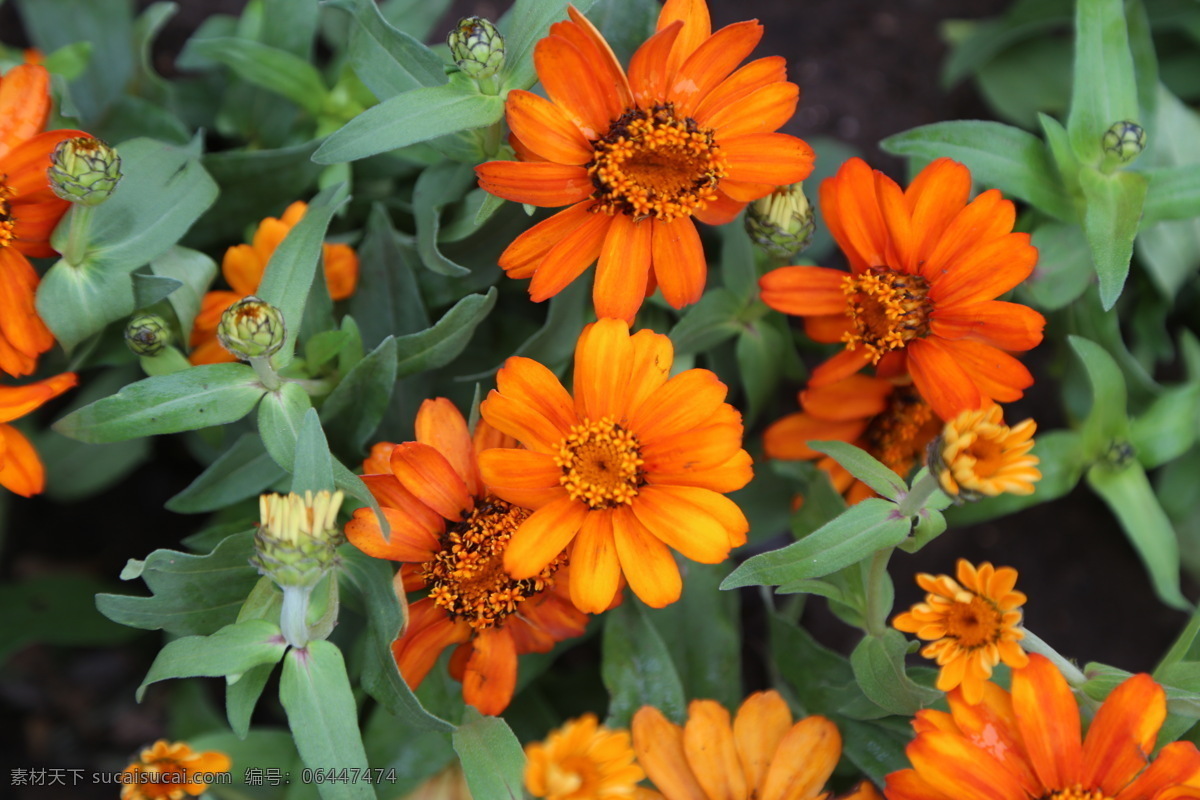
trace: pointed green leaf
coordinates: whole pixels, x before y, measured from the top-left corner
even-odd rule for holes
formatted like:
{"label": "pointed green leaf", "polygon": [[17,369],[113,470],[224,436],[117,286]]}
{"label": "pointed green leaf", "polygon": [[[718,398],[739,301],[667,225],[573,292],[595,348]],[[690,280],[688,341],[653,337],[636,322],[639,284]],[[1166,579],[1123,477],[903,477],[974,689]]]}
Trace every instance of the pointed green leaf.
{"label": "pointed green leaf", "polygon": [[328,93],[320,73],[309,61],[286,51],[248,39],[232,37],[198,39],[188,44],[188,49],[197,55],[212,59],[227,66],[242,80],[287,98],[313,116],[320,114],[325,104]]}
{"label": "pointed green leaf", "polygon": [[316,411],[310,407],[305,414],[300,425],[295,446],[294,476],[292,491],[301,494],[307,491],[317,492],[324,490],[332,491],[335,485],[332,457]]}
{"label": "pointed green leaf", "polygon": [[166,679],[205,676],[209,677],[238,675],[257,665],[276,663],[288,648],[276,624],[258,618],[226,626],[209,636],[187,636],[170,642],[159,652],[137,692],[137,698],[140,703],[147,685]]}
{"label": "pointed green leaf", "polygon": [[463,723],[455,730],[452,738],[453,746],[459,757],[473,800],[520,800],[523,796],[525,754],[518,740],[504,720],[496,717],[484,717],[472,708],[468,708]]}
{"label": "pointed green leaf", "polygon": [[1175,167],[1150,170],[1144,173],[1149,182],[1142,225],[1147,226],[1162,220],[1172,220],[1189,219],[1200,215],[1200,164],[1189,164]]}
{"label": "pointed green leaf", "polygon": [[1082,169],[1079,176],[1085,200],[1084,229],[1100,283],[1101,300],[1105,309],[1111,309],[1120,295],[1126,280],[1148,187],[1148,180],[1143,174],[1129,172],[1119,172],[1107,175],[1092,169]]}
{"label": "pointed green leaf", "polygon": [[260,436],[267,451],[278,465],[291,473],[295,465],[296,447],[302,421],[312,406],[308,394],[295,382],[285,382],[278,391],[268,391],[259,406],[257,422]]}
{"label": "pointed green leaf", "polygon": [[737,319],[743,304],[734,293],[725,288],[714,288],[704,293],[698,302],[688,308],[669,333],[677,356],[707,351],[737,334],[743,328]]}
{"label": "pointed green leaf", "polygon": [[892,714],[909,716],[939,699],[942,693],[917,685],[908,676],[903,665],[909,643],[899,631],[887,630],[881,637],[867,636],[862,639],[851,655],[850,661],[859,685],[870,700]]}
{"label": "pointed green leaf", "polygon": [[379,425],[386,411],[394,389],[396,380],[397,349],[395,339],[389,336],[378,347],[355,366],[329,395],[322,406],[321,413],[330,435],[335,442],[340,441],[356,452],[361,450]]}
{"label": "pointed green leaf", "polygon": [[380,204],[374,204],[368,217],[364,237],[357,249],[360,263],[359,289],[348,301],[350,312],[361,328],[364,345],[374,347],[388,337],[419,332],[429,327],[430,323],[411,264],[413,257],[411,250],[401,246],[386,209]]}
{"label": "pointed green leaf", "polygon": [[260,437],[251,433],[244,433],[223,453],[183,490],[168,500],[164,507],[176,513],[201,513],[215,511],[258,494],[279,481],[287,473],[267,453]]}
{"label": "pointed green leaf", "polygon": [[652,705],[673,721],[681,722],[685,715],[685,697],[679,675],[665,644],[640,602],[627,599],[621,606],[606,613],[602,650],[601,674],[610,697],[606,726],[613,727],[628,727],[633,714],[643,705]]}
{"label": "pointed green leaf", "polygon": [[1179,457],[1190,449],[1197,438],[1200,407],[1200,383],[1190,383],[1169,389],[1159,396],[1148,409],[1132,421],[1130,428],[1130,440],[1140,463],[1149,470]]}
{"label": "pointed green leaf", "polygon": [[1067,126],[1073,148],[1081,161],[1087,164],[1097,164],[1102,156],[1102,136],[1112,124],[1124,120],[1137,121],[1139,112],[1134,64],[1129,44],[1123,0],[1077,0],[1075,21],[1075,56],[1072,101]]}
{"label": "pointed green leaf", "polygon": [[451,277],[460,277],[470,274],[470,270],[450,260],[439,251],[438,242],[441,212],[445,206],[462,198],[467,189],[475,185],[476,181],[475,173],[469,165],[445,162],[426,168],[416,182],[413,195],[413,210],[417,233],[417,250],[423,264],[433,272]]}
{"label": "pointed green leaf", "polygon": [[401,378],[446,365],[460,354],[468,343],[475,329],[496,304],[497,292],[493,286],[486,295],[472,294],[459,300],[438,322],[424,331],[399,337],[396,341],[398,358],[396,377]]}
{"label": "pointed green leaf", "polygon": [[176,314],[182,331],[191,331],[196,316],[200,309],[203,297],[217,272],[217,265],[208,255],[197,251],[175,246],[150,263],[150,268],[155,275],[174,279],[182,285],[170,294],[167,298]]}
{"label": "pointed green leaf", "polygon": [[441,59],[412,36],[395,28],[384,18],[378,5],[372,0],[327,0],[326,6],[339,9],[353,16],[348,49],[349,62],[356,75],[378,99],[383,100],[421,86],[434,86],[446,83],[446,76]]}
{"label": "pointed green leaf", "polygon": [[1068,341],[1087,371],[1092,393],[1092,406],[1082,427],[1084,453],[1089,460],[1096,460],[1104,457],[1112,444],[1117,440],[1129,441],[1129,424],[1126,408],[1126,383],[1120,369],[1109,353],[1098,344],[1082,337],[1073,335],[1068,337]]}
{"label": "pointed green leaf", "polygon": [[1055,222],[1045,222],[1033,231],[1031,242],[1038,250],[1038,263],[1033,273],[1026,282],[1025,288],[1032,296],[1037,306],[1042,309],[1055,310],[1065,307],[1082,296],[1094,279],[1095,271],[1082,230],[1078,225]]}
{"label": "pointed green leaf", "polygon": [[886,498],[897,502],[908,492],[908,488],[901,477],[862,449],[843,441],[814,441],[809,443],[810,447],[831,457],[858,479],[869,486],[877,493]]}

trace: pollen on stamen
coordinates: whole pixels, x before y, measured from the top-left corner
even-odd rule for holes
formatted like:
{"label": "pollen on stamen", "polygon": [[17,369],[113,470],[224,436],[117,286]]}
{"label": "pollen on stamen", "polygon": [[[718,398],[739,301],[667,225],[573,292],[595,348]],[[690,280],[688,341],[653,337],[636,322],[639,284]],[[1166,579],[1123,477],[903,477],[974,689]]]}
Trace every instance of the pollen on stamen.
{"label": "pollen on stamen", "polygon": [[15,231],[16,221],[12,215],[9,200],[15,196],[15,191],[5,182],[5,176],[0,175],[0,248],[8,246],[15,237]]}
{"label": "pollen on stamen", "polygon": [[906,476],[917,463],[941,427],[931,408],[912,386],[899,386],[888,397],[886,409],[871,419],[863,436],[868,452],[899,475]]}
{"label": "pollen on stamen", "polygon": [[644,483],[640,469],[643,463],[638,439],[607,416],[595,422],[585,419],[579,425],[573,426],[569,434],[562,442],[555,463],[563,470],[559,481],[572,499],[582,500],[594,509],[608,508],[631,503]]}
{"label": "pollen on stamen", "polygon": [[929,333],[929,316],[933,306],[928,297],[929,283],[919,275],[896,272],[884,267],[877,267],[862,273],[844,277],[842,287],[848,303],[848,314],[854,329],[843,334],[843,340],[851,351],[861,345],[870,355],[874,364],[887,352],[904,347],[909,342]]}

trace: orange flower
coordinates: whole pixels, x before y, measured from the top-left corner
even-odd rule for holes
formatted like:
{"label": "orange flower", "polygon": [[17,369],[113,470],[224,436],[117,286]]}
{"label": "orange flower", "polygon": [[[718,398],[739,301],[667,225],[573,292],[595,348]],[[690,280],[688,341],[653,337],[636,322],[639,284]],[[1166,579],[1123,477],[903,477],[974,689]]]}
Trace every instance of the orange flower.
{"label": "orange flower", "polygon": [[59,130],[41,133],[50,112],[50,75],[43,66],[32,64],[16,66],[0,79],[0,369],[12,376],[28,375],[34,371],[38,356],[53,346],[54,338],[35,310],[35,295],[40,279],[27,257],[49,257],[56,254],[49,244],[49,237],[70,204],[54,195],[46,175],[53,149],[63,140],[88,134],[77,130]]}
{"label": "orange flower", "polygon": [[45,481],[44,468],[31,443],[13,426],[7,423],[29,413],[46,402],[76,385],[78,379],[74,373],[63,373],[39,382],[18,387],[0,386],[0,485],[17,494],[27,497],[43,492]]}
{"label": "orange flower", "polygon": [[1034,483],[1041,479],[1041,473],[1036,467],[1041,459],[1029,453],[1034,446],[1035,421],[1028,419],[1010,428],[1003,424],[1001,408],[995,404],[981,410],[963,412],[945,424],[940,439],[931,452],[931,470],[938,479],[941,487],[951,497],[970,499],[1009,493],[1027,496],[1035,491]]}
{"label": "orange flower", "polygon": [[851,273],[822,267],[790,266],[771,271],[760,280],[763,301],[776,310],[804,317],[808,336],[820,342],[845,342],[846,349],[814,370],[809,386],[826,386],[875,363],[882,378],[909,373],[920,394],[943,420],[982,406],[987,398],[1005,403],[1020,398],[1033,379],[1027,369],[1005,351],[1026,351],[1041,342],[1044,317],[1025,306],[993,299],[1021,283],[1031,272],[1038,256],[1026,233],[1011,233],[1015,217],[1014,205],[990,189],[968,203],[971,179],[967,167],[945,158],[934,161],[906,189],[854,157],[820,187],[821,208],[829,229],[850,262]]}
{"label": "orange flower", "polygon": [[556,295],[598,259],[593,295],[597,316],[631,320],[656,283],[672,308],[698,301],[706,282],[706,261],[692,216],[713,226],[731,221],[747,203],[810,175],[814,155],[805,141],[774,131],[794,115],[799,88],[786,80],[786,62],[780,57],[761,58],[735,70],[761,40],[762,26],[756,21],[738,22],[713,33],[705,0],[667,0],[661,11],[656,34],[637,50],[626,73],[597,29],[572,6],[569,21],[557,22],[534,49],[534,63],[549,101],[526,91],[512,90],[506,100],[507,119],[520,162],[491,161],[476,168],[481,187],[498,197],[544,207],[571,206],[520,235],[501,255],[499,263],[511,278],[531,278],[530,295],[537,302]]}
{"label": "orange flower", "polygon": [[719,563],[746,540],[748,523],[738,506],[722,494],[743,487],[752,478],[751,459],[742,448],[742,416],[724,400],[727,389],[710,370],[690,369],[668,379],[674,352],[669,338],[645,329],[632,336],[623,320],[605,319],[584,328],[575,351],[574,399],[545,366],[524,357],[510,357],[497,375],[497,387],[481,405],[481,414],[493,427],[518,439],[528,450],[496,449],[481,454],[480,465],[485,480],[498,497],[535,510],[514,534],[503,563],[514,578],[532,579],[570,545],[571,597],[578,609],[595,613],[610,606],[623,574],[636,594],[651,607],[662,607],[680,598],[681,578],[671,550],[702,563]]}
{"label": "orange flower", "polygon": [[188,744],[181,742],[169,743],[165,740],[158,740],[149,748],[142,750],[140,760],[129,765],[123,772],[121,800],[180,800],[187,795],[197,796],[205,792],[208,786],[205,776],[215,773],[229,771],[232,762],[225,754],[214,751],[195,753]]}
{"label": "orange flower", "polygon": [[[234,303],[246,296],[256,294],[271,256],[289,232],[304,216],[308,205],[302,201],[291,203],[280,219],[269,217],[261,222],[253,237],[253,243],[236,245],[226,251],[222,264],[222,274],[233,291],[210,291],[204,296],[201,309],[195,320],[190,339],[192,351],[188,359],[194,364],[232,362],[238,360],[219,344],[216,334],[222,314]],[[323,244],[323,260],[326,285],[331,298],[336,301],[346,299],[354,293],[357,284],[359,264],[355,251],[346,244]]]}
{"label": "orange flower", "polygon": [[481,478],[477,459],[487,447],[512,443],[481,422],[472,437],[460,412],[445,398],[424,401],[416,417],[416,441],[397,445],[379,443],[364,464],[364,480],[379,502],[391,529],[386,539],[375,515],[369,508],[358,508],[344,530],[350,542],[368,555],[404,563],[397,580],[406,592],[428,587],[428,597],[411,604],[409,627],[392,645],[400,673],[413,688],[418,687],[447,646],[459,645],[450,661],[451,674],[462,682],[465,701],[485,714],[498,714],[507,707],[515,690],[518,654],[549,651],[558,641],[582,634],[588,619],[569,603],[565,560],[556,555],[534,573],[518,580],[503,572],[503,557],[514,531],[530,512],[495,495]]}
{"label": "orange flower", "polygon": [[957,561],[957,582],[948,575],[918,574],[915,580],[928,593],[925,602],[917,604],[893,620],[893,626],[903,632],[916,633],[919,638],[933,641],[920,652],[922,656],[936,660],[941,669],[937,683],[938,690],[949,691],[961,685],[964,699],[969,703],[978,703],[983,698],[984,684],[991,677],[993,667],[1000,662],[1016,668],[1026,666],[1027,656],[1018,643],[1025,635],[1018,627],[1021,619],[1020,607],[1027,601],[1024,594],[1014,590],[1018,575],[1015,569],[1008,567],[994,568],[990,562],[984,562],[977,568],[964,559]]}
{"label": "orange flower", "polygon": [[639,797],[638,784],[646,775],[636,763],[629,732],[624,730],[612,730],[600,725],[594,714],[586,714],[580,718],[566,722],[562,727],[550,733],[544,742],[531,743],[525,748],[528,761],[525,771],[525,786],[534,797],[550,800],[602,800]]}
{"label": "orange flower", "polygon": [[809,447],[807,442],[815,440],[835,440],[848,442],[864,450],[904,478],[921,461],[927,446],[942,429],[931,408],[911,386],[856,373],[836,383],[806,388],[799,396],[803,411],[786,416],[772,424],[764,433],[764,448],[768,457],[789,460],[817,460],[817,466],[828,473],[835,487],[852,504],[873,496],[874,492],[833,459]]}
{"label": "orange flower", "polygon": [[[791,712],[780,694],[772,690],[753,694],[745,700],[731,723],[729,711],[713,700],[692,700],[686,724],[682,727],[669,722],[658,709],[646,705],[635,714],[632,723],[633,744],[638,760],[665,800],[700,800],[704,798],[757,798],[761,800],[815,800],[829,796],[821,791],[837,765],[841,752],[841,737],[835,724],[822,716],[807,717],[794,724]],[[877,790],[865,781],[842,800],[881,800]]]}
{"label": "orange flower", "polygon": [[884,794],[891,800],[943,800],[968,797],[977,800],[1110,800],[1175,800],[1200,796],[1200,753],[1191,742],[1179,741],[1165,745],[1152,763],[1149,757],[1166,714],[1165,691],[1147,674],[1134,675],[1115,688],[1096,713],[1082,744],[1080,713],[1067,682],[1048,659],[1033,654],[1028,665],[1013,672],[1011,693],[988,682],[981,704],[967,704],[960,689],[948,694],[950,713],[922,709],[912,723],[917,736],[905,749],[913,767],[888,775]]}

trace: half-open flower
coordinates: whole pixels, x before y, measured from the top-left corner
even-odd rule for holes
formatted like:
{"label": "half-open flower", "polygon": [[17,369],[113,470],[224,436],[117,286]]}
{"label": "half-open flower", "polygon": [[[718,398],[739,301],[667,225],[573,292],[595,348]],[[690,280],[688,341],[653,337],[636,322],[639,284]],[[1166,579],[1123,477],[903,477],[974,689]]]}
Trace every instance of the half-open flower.
{"label": "half-open flower", "polygon": [[570,546],[571,597],[578,609],[594,613],[607,608],[618,591],[622,573],[641,600],[657,608],[679,599],[682,580],[671,550],[702,563],[719,563],[747,539],[748,523],[738,506],[723,494],[743,487],[752,478],[751,459],[742,448],[742,415],[724,400],[728,389],[706,369],[689,369],[669,379],[674,350],[668,337],[645,329],[631,336],[625,322],[607,318],[584,328],[575,352],[574,398],[545,366],[528,358],[511,357],[497,375],[497,387],[481,405],[481,414],[492,426],[522,442],[527,450],[494,449],[480,455],[484,479],[498,497],[536,510],[515,533],[504,557],[505,568],[516,578],[533,578]]}
{"label": "half-open flower", "polygon": [[1037,469],[1040,459],[1031,453],[1037,424],[1030,418],[1010,428],[1004,424],[1000,407],[993,404],[981,410],[965,411],[946,423],[940,437],[930,447],[930,470],[937,478],[943,490],[952,497],[970,500],[1007,493],[1025,495],[1035,492],[1034,484],[1041,479],[1041,472]]}
{"label": "half-open flower", "polygon": [[1026,233],[1013,233],[1014,205],[993,188],[968,203],[971,181],[967,167],[945,158],[934,161],[905,189],[855,157],[821,185],[820,200],[824,220],[849,261],[851,272],[814,266],[788,266],[770,272],[760,280],[763,301],[776,310],[804,317],[807,334],[818,342],[845,342],[845,349],[812,372],[810,386],[831,384],[873,363],[883,378],[908,372],[921,395],[945,421],[964,410],[980,409],[988,398],[1004,403],[1019,399],[1034,380],[1028,370],[1008,353],[1028,350],[1041,342],[1044,317],[1025,305],[995,300],[1030,275],[1038,256]]}
{"label": "half-open flower", "polygon": [[595,715],[589,713],[577,719],[569,720],[559,728],[551,732],[544,741],[526,745],[527,764],[525,771],[525,786],[534,797],[548,800],[616,800],[641,796],[637,785],[646,775],[636,762],[628,731],[610,729],[599,724]]}
{"label": "half-open flower", "polygon": [[501,255],[499,264],[511,278],[531,278],[530,295],[537,302],[555,296],[594,262],[598,263],[593,295],[597,316],[632,320],[646,295],[659,286],[666,301],[676,309],[699,300],[706,281],[706,262],[693,217],[710,225],[729,223],[747,203],[810,175],[814,155],[804,141],[775,131],[793,115],[800,90],[787,80],[784,58],[762,58],[737,69],[763,36],[758,21],[737,22],[713,33],[705,0],[667,0],[661,11],[656,33],[635,52],[626,73],[597,29],[572,6],[569,20],[554,24],[534,49],[534,63],[549,101],[526,91],[510,91],[505,106],[519,162],[492,161],[477,168],[481,187],[499,197],[541,207],[570,207],[521,234]]}
{"label": "half-open flower", "polygon": [[28,497],[43,491],[45,484],[45,469],[32,444],[13,426],[8,423],[29,413],[77,384],[75,373],[64,373],[36,383],[20,386],[0,386],[0,485],[17,494]]}

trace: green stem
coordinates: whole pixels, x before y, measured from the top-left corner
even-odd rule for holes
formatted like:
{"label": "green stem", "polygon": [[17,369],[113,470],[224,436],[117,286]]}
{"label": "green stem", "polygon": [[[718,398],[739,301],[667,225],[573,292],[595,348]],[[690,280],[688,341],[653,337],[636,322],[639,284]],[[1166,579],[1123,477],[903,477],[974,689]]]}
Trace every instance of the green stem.
{"label": "green stem", "polygon": [[886,594],[883,590],[883,583],[887,577],[887,569],[894,547],[886,547],[875,552],[869,568],[865,590],[865,620],[867,633],[872,636],[882,636],[886,631],[886,618],[891,608],[884,608],[884,598]]}
{"label": "green stem", "polygon": [[1163,671],[1184,659],[1200,631],[1200,609],[1196,609],[1184,630],[1179,636],[1154,670],[1153,676],[1157,679]]}
{"label": "green stem", "polygon": [[284,586],[280,622],[281,631],[288,644],[297,648],[303,648],[310,639],[307,618],[310,597],[313,587],[309,586],[304,587]]}
{"label": "green stem", "polygon": [[253,357],[249,359],[249,363],[254,369],[259,378],[262,385],[270,391],[276,391],[282,386],[283,382],[281,378],[271,365],[269,357],[264,356],[260,357]]}
{"label": "green stem", "polygon": [[86,253],[88,241],[88,232],[94,207],[77,204],[71,208],[67,243],[62,255],[66,262],[73,266],[80,266],[83,262]]}
{"label": "green stem", "polygon": [[899,503],[898,513],[905,517],[912,517],[919,513],[933,494],[941,488],[938,481],[930,471],[926,470]]}
{"label": "green stem", "polygon": [[1087,678],[1084,673],[1026,627],[1021,627],[1024,637],[1021,642],[1023,648],[1030,652],[1039,654],[1047,658],[1055,664],[1069,684],[1078,687],[1087,682]]}
{"label": "green stem", "polygon": [[484,129],[483,134],[482,148],[486,157],[491,158],[495,156],[498,152],[502,141],[502,134],[503,130],[501,121],[497,121],[490,126]]}

